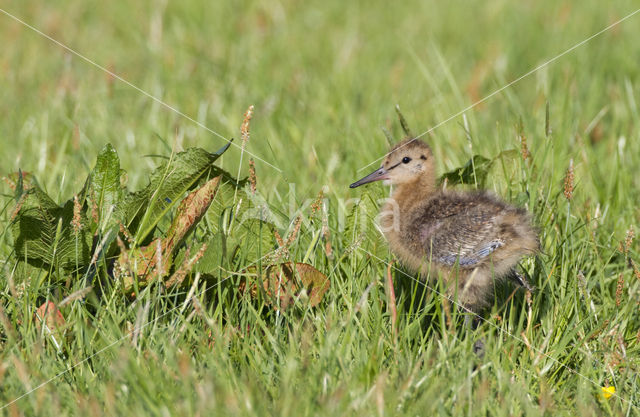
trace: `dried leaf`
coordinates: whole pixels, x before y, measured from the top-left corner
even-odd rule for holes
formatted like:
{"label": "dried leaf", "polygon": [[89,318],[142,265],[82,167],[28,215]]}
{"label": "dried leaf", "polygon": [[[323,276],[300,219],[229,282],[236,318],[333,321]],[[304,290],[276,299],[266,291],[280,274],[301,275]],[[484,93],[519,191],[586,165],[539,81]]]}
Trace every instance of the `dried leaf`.
{"label": "dried leaf", "polygon": [[132,289],[134,277],[138,279],[138,285],[145,286],[156,278],[160,279],[167,275],[168,271],[166,267],[171,262],[175,250],[188,234],[202,218],[213,201],[221,178],[218,176],[208,181],[201,187],[193,191],[182,200],[177,209],[176,215],[165,238],[157,238],[148,245],[140,248],[135,248],[129,251],[125,250],[121,252],[114,266],[114,277],[123,281],[125,293]]}
{"label": "dried leaf", "polygon": [[[283,310],[289,307],[295,298],[299,297],[304,289],[309,297],[309,304],[313,307],[319,304],[330,285],[329,278],[310,264],[287,262],[266,266],[259,275],[256,266],[249,267],[243,274],[249,277],[253,277],[250,286],[250,294],[255,297],[258,291],[257,283],[261,281],[264,292],[267,296],[267,301],[276,308]],[[240,292],[244,292],[247,286],[247,282],[241,282]]]}
{"label": "dried leaf", "polygon": [[39,322],[45,325],[48,333],[59,341],[66,322],[63,316],[57,307],[53,302],[49,301],[43,304],[36,310],[35,317]]}
{"label": "dried leaf", "polygon": [[192,192],[183,199],[177,209],[176,215],[164,241],[163,246],[166,251],[172,252],[175,248],[197,224],[202,218],[213,201],[222,176],[218,176],[206,182],[203,186]]}

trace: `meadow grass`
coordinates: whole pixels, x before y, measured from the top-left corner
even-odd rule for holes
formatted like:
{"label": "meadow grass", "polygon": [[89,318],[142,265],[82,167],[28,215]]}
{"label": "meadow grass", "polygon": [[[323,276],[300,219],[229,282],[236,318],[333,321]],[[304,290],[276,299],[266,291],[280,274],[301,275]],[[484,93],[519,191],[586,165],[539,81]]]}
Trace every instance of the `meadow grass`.
{"label": "meadow grass", "polygon": [[[494,163],[484,185],[506,199],[531,211],[541,235],[542,254],[521,264],[537,289],[530,297],[522,290],[499,288],[497,301],[476,331],[465,331],[462,311],[409,275],[394,260],[374,223],[378,201],[389,193],[380,184],[350,191],[348,185],[378,164],[359,170],[383,155],[388,145],[380,126],[401,137],[393,106],[399,104],[414,133],[421,133],[638,8],[634,1],[442,2],[195,2],[6,1],[1,7],[199,122],[185,118],[1,13],[0,92],[1,176],[20,170],[31,172],[58,203],[78,192],[102,146],[109,142],[117,149],[131,189],[142,188],[157,160],[145,155],[166,155],[195,145],[213,151],[226,142],[222,138],[239,137],[243,112],[255,105],[248,148],[256,163],[258,192],[285,221],[278,233],[289,235],[299,208],[305,220],[289,250],[289,259],[309,262],[329,277],[331,288],[317,307],[309,308],[303,300],[283,312],[238,291],[239,278],[231,273],[259,263],[276,247],[240,250],[233,262],[210,277],[189,276],[185,287],[167,290],[152,284],[132,300],[107,281],[91,283],[53,271],[44,274],[17,261],[13,249],[12,216],[15,202],[9,187],[1,184],[0,224],[0,415],[535,415],[640,415],[640,259],[636,236],[640,217],[640,69],[640,13],[424,136],[432,146],[440,173],[461,166],[475,154],[491,157],[513,149]],[[48,300],[57,302],[93,283],[95,290],[60,307],[67,325],[55,344],[33,315]],[[233,146],[218,162],[228,172],[248,174],[248,154]],[[328,234],[305,204],[325,188]],[[220,232],[213,221],[205,221],[189,239],[198,243]],[[399,312],[395,329],[392,324],[387,274],[392,274]],[[481,360],[472,353],[472,344],[482,337],[487,351]],[[615,396],[604,398],[603,386],[615,386]],[[573,181],[566,180],[571,160]],[[97,275],[108,278],[105,267]]]}

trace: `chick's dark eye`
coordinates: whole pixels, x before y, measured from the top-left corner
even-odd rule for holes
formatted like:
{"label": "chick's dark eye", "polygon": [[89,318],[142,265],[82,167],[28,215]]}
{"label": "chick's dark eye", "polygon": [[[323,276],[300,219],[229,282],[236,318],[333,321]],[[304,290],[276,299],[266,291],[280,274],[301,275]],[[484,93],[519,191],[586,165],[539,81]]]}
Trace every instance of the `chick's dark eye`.
{"label": "chick's dark eye", "polygon": [[402,160],[403,163],[406,164],[410,162],[411,160],[411,158],[409,157],[404,157]]}

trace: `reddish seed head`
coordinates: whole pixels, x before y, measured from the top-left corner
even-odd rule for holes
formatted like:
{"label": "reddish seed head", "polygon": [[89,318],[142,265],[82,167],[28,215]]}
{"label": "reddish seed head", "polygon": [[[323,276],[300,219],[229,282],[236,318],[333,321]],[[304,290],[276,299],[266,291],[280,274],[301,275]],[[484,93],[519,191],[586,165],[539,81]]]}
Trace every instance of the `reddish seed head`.
{"label": "reddish seed head", "polygon": [[564,192],[565,198],[569,201],[571,201],[574,189],[574,174],[573,159],[571,159],[566,174],[564,181]]}

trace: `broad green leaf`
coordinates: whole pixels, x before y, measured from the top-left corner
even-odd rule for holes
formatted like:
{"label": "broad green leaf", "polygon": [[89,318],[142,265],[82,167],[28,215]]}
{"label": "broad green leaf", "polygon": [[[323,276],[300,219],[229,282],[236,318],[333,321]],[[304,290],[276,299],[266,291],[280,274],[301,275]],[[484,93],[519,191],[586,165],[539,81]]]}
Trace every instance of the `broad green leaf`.
{"label": "broad green leaf", "polygon": [[[221,185],[219,192],[206,215],[210,226],[214,234],[210,241],[203,257],[196,267],[196,270],[203,273],[216,274],[220,266],[231,268],[233,263],[237,260],[241,262],[252,263],[257,261],[276,248],[273,233],[274,226],[269,220],[268,216],[259,216],[264,212],[254,205],[256,199],[246,193],[246,188],[239,189],[236,196],[236,205],[232,204],[235,188],[228,183]],[[240,259],[238,255],[244,258]]]}
{"label": "broad green leaf", "polygon": [[443,174],[440,178],[440,182],[444,182],[446,178],[448,185],[463,184],[476,184],[480,187],[484,186],[487,176],[493,162],[493,160],[480,155],[476,155],[461,167],[455,169]]}
{"label": "broad green leaf", "polygon": [[501,152],[492,159],[487,158],[481,155],[474,155],[472,159],[468,160],[463,166],[450,171],[442,175],[439,180],[441,183],[447,180],[448,185],[465,184],[477,184],[479,188],[484,188],[486,184],[486,179],[494,164],[498,161],[502,161],[503,163],[510,162],[518,158],[518,152],[512,149]]}
{"label": "broad green leaf", "polygon": [[141,191],[128,197],[123,208],[126,212],[129,226],[133,225],[139,219],[134,238],[135,244],[139,244],[144,241],[165,214],[178,203],[181,197],[189,190],[196,186],[201,179],[213,177],[218,175],[218,170],[213,164],[224,151],[231,145],[229,143],[215,153],[211,153],[201,148],[192,148],[177,154],[167,163],[163,164],[154,171],[147,187]]}
{"label": "broad green leaf", "polygon": [[[228,227],[231,227],[235,217],[239,219],[243,218],[244,214],[251,206],[252,202],[244,190],[246,180],[242,180],[237,182],[229,176],[224,175],[219,187],[218,192],[215,198],[206,214],[207,222],[213,233],[222,232],[228,233]],[[236,186],[238,190],[236,194]]]}
{"label": "broad green leaf", "polygon": [[16,237],[14,244],[17,257],[28,262],[33,265],[47,269],[51,267],[61,267],[67,270],[75,270],[85,266],[90,262],[92,238],[88,230],[88,221],[84,213],[80,212],[80,230],[74,230],[72,223],[74,212],[73,200],[67,201],[63,207],[58,206],[35,182],[25,191],[14,222],[12,226],[13,232]]}
{"label": "broad green leaf", "polygon": [[94,230],[98,229],[103,232],[117,226],[125,220],[121,216],[122,212],[116,208],[118,208],[123,198],[123,188],[120,181],[122,173],[120,167],[120,162],[116,151],[111,144],[107,144],[102,150],[98,156],[94,167],[89,178],[87,196],[87,200]]}
{"label": "broad green leaf", "polygon": [[[224,249],[224,238],[221,233],[217,233],[206,241],[207,247],[202,257],[194,267],[195,272],[217,276],[220,271],[220,266],[228,270],[228,266],[225,262],[226,258],[226,253]],[[178,252],[175,259],[175,264],[178,265],[183,263],[186,255],[186,247],[182,247]],[[196,242],[191,248],[191,253],[199,251],[203,244]]]}
{"label": "broad green leaf", "polygon": [[[195,267],[195,271],[208,274],[217,275],[221,267],[225,269],[232,269],[237,262],[241,264],[256,264],[268,254],[274,251],[277,246],[273,234],[273,225],[255,220],[246,221],[235,227],[230,235],[226,236],[222,233],[217,233],[207,241],[207,248],[202,257]],[[183,256],[184,249],[176,258]],[[192,248],[192,254],[198,248]],[[181,262],[176,259],[176,263]]]}
{"label": "broad green leaf", "polygon": [[238,253],[243,257],[242,261],[246,263],[254,263],[261,259],[267,254],[274,251],[277,247],[275,240],[273,231],[274,227],[272,224],[256,219],[246,219],[235,226],[226,240],[226,245],[228,253],[234,258],[230,259],[232,262]]}

